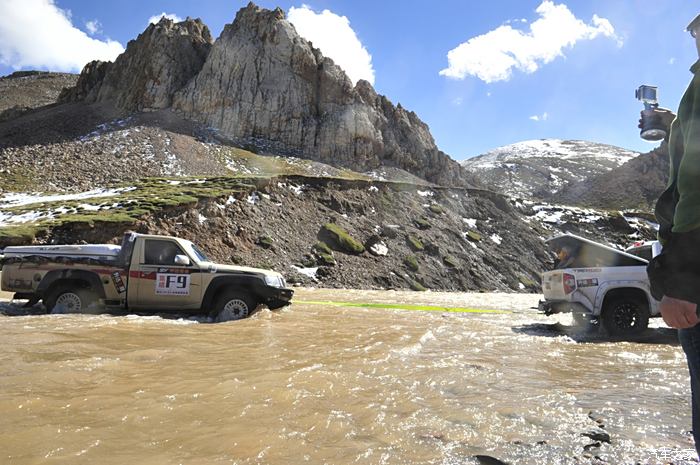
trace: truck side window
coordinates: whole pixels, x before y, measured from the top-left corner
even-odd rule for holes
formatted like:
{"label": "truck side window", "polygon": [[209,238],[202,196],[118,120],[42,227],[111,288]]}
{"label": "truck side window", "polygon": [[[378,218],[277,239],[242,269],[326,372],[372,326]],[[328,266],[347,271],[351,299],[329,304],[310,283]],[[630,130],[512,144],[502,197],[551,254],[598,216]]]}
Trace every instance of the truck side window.
{"label": "truck side window", "polygon": [[163,240],[145,240],[145,264],[152,265],[166,265],[170,266],[175,265],[174,260],[176,255],[186,255],[175,242]]}

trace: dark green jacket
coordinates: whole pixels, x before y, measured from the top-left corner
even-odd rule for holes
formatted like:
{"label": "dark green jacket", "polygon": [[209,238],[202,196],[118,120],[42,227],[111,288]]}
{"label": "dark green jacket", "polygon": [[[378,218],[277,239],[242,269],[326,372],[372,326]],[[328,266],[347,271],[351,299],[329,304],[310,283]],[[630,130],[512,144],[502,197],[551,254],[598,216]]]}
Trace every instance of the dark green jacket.
{"label": "dark green jacket", "polygon": [[680,103],[676,118],[671,127],[669,142],[670,168],[669,184],[657,202],[655,213],[660,226],[659,237],[664,246],[662,253],[651,262],[648,268],[652,294],[658,299],[665,295],[700,304],[700,60],[691,67],[693,78]]}
{"label": "dark green jacket", "polygon": [[670,169],[669,184],[666,190],[659,199],[656,206],[656,216],[660,226],[659,236],[664,243],[670,239],[670,232],[685,233],[700,228],[700,60],[691,67],[694,76],[680,103],[676,118],[672,124],[669,141]]}

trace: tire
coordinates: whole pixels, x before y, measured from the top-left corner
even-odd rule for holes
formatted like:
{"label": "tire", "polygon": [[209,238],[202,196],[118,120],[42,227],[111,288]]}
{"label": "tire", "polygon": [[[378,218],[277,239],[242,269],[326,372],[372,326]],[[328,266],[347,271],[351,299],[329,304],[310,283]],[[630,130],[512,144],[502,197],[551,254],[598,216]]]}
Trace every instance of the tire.
{"label": "tire", "polygon": [[602,326],[609,335],[627,335],[640,333],[648,327],[649,319],[649,312],[646,305],[638,300],[633,298],[614,298],[605,304],[601,317]]}
{"label": "tire", "polygon": [[224,291],[217,300],[214,313],[216,322],[222,322],[238,320],[246,318],[254,311],[257,306],[257,302],[250,296],[244,293],[233,291]]}
{"label": "tire", "polygon": [[76,313],[80,314],[91,313],[88,307],[97,300],[95,295],[90,289],[80,288],[62,288],[51,294],[50,298],[46,299],[44,303],[49,313]]}

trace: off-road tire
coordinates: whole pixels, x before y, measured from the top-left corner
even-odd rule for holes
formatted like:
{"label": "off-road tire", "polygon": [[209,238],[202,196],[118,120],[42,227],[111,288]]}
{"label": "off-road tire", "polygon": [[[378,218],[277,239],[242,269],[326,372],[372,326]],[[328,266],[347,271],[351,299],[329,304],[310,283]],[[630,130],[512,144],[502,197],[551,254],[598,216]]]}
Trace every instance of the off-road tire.
{"label": "off-road tire", "polygon": [[217,298],[214,313],[216,322],[223,322],[243,319],[251,315],[257,306],[256,300],[250,295],[234,290],[225,291]]}
{"label": "off-road tire", "polygon": [[90,289],[84,288],[70,288],[62,287],[52,292],[49,298],[45,299],[44,303],[48,312],[53,314],[57,309],[62,313],[91,313],[89,310],[91,304],[97,300],[97,296]]}
{"label": "off-road tire", "polygon": [[609,300],[605,305],[602,311],[601,318],[602,327],[608,335],[615,336],[621,336],[641,333],[648,327],[649,319],[649,313],[647,305],[637,299],[626,297],[617,297]]}

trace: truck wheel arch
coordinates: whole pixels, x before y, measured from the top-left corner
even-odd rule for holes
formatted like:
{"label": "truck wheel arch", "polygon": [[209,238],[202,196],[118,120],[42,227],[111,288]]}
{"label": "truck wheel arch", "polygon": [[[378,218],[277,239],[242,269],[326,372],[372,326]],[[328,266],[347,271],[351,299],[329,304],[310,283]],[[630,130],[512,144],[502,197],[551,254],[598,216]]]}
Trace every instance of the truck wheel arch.
{"label": "truck wheel arch", "polygon": [[46,274],[41,281],[37,289],[37,294],[44,298],[50,295],[56,289],[60,286],[62,287],[71,285],[76,287],[89,288],[101,299],[105,299],[105,292],[101,281],[97,273],[83,270],[78,270],[64,269],[62,270],[53,270]]}
{"label": "truck wheel arch", "polygon": [[202,310],[211,310],[216,302],[216,300],[221,293],[228,289],[235,288],[240,288],[242,292],[256,299],[260,299],[256,291],[256,287],[260,284],[258,278],[254,276],[235,275],[217,277],[212,280],[206,290],[202,302]]}
{"label": "truck wheel arch", "polygon": [[595,298],[594,309],[598,309],[600,314],[605,305],[607,300],[612,297],[621,297],[618,294],[634,295],[640,297],[638,298],[646,304],[648,309],[651,310],[649,299],[649,291],[640,284],[636,282],[617,283],[611,282],[599,288]]}
{"label": "truck wheel arch", "polygon": [[[601,311],[601,323],[610,334],[621,331],[623,333],[634,333],[642,331],[647,327],[651,311],[651,304],[647,294],[643,289],[636,287],[622,287],[609,290],[606,294],[602,302]],[[627,306],[627,312],[632,311],[633,313],[627,315],[636,315],[628,321],[622,316],[623,324],[614,320],[615,316],[612,312],[617,312],[617,308],[623,309]],[[634,320],[634,327],[625,327],[624,324],[631,323]],[[612,308],[606,308],[611,304]]]}

